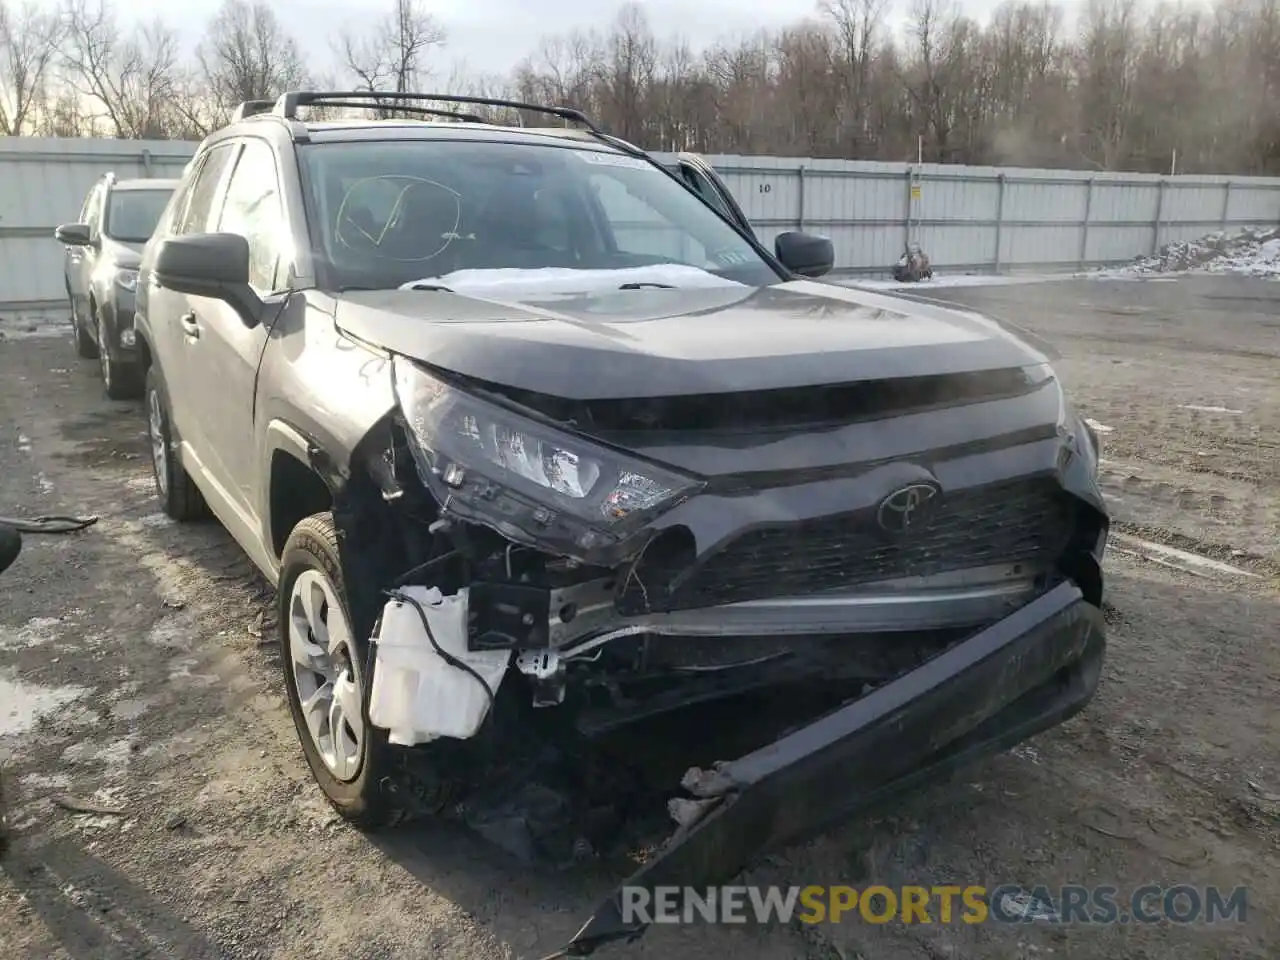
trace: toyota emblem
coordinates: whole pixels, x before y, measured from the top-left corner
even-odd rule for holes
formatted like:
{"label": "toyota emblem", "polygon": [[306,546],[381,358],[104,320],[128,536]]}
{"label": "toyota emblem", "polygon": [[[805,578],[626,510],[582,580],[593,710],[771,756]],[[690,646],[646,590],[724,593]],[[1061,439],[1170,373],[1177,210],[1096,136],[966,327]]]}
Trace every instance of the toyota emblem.
{"label": "toyota emblem", "polygon": [[916,483],[901,488],[891,493],[880,502],[877,515],[877,521],[882,529],[891,533],[901,533],[927,522],[935,511],[940,501],[940,489],[935,485],[923,483]]}

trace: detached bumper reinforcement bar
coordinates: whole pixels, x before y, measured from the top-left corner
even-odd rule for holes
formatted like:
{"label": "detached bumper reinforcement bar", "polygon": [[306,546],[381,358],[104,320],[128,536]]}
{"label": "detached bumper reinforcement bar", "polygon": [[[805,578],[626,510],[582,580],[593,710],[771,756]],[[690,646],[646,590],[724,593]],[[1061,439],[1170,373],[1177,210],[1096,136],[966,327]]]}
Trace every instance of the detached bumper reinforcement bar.
{"label": "detached bumper reinforcement bar", "polygon": [[[729,881],[762,853],[813,835],[877,801],[915,785],[937,779],[986,754],[1001,751],[1074,715],[1090,700],[1097,688],[1105,647],[1102,615],[1072,584],[1066,582],[928,662],[769,745],[708,772],[691,790],[709,804],[698,820],[677,830],[663,851],[625,881],[623,887],[708,886]],[[626,921],[621,888],[603,903],[558,956],[587,956],[607,942],[633,940],[644,932],[643,925]]]}

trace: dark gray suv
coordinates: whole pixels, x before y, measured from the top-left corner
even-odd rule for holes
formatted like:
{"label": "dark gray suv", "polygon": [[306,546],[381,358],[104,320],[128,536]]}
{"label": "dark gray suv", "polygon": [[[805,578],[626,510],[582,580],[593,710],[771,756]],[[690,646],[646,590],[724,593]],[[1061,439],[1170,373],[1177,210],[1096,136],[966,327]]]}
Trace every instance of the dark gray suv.
{"label": "dark gray suv", "polygon": [[[308,122],[307,107],[372,104],[370,93],[297,93],[241,107],[241,118],[204,141],[142,256],[137,320],[157,492],[168,515],[185,521],[211,509],[277,589],[283,682],[308,764],[329,800],[350,821],[375,827],[406,807],[433,809],[482,780],[490,758],[526,762],[522,786],[557,769],[535,744],[587,744],[727,699],[801,691],[809,716],[739,760],[685,777],[679,840],[639,881],[706,885],[733,873],[757,850],[801,834],[888,789],[1025,738],[1078,712],[1094,694],[1103,655],[1102,566],[1109,521],[1097,482],[1098,440],[1069,405],[1047,358],[996,321],[930,303],[811,280],[831,270],[834,250],[825,238],[783,231],[768,251],[725,199],[594,126],[577,110],[480,101],[558,126],[504,125],[430,105],[467,98],[393,94],[411,119]],[[705,762],[717,759],[703,721],[669,744]],[[616,936],[606,909],[584,938]]]}
{"label": "dark gray suv", "polygon": [[54,237],[65,245],[64,282],[70,306],[77,354],[86,359],[98,358],[105,390],[112,399],[130,399],[142,395],[143,376],[137,353],[133,323],[137,270],[142,249],[179,181],[170,179],[119,180],[110,172],[97,181],[84,201],[78,222],[58,226]]}

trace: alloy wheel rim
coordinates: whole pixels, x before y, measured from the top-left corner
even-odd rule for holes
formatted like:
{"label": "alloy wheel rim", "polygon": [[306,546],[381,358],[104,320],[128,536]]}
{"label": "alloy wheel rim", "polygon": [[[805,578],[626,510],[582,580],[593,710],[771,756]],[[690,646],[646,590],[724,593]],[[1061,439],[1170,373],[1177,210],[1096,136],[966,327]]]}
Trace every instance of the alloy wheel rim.
{"label": "alloy wheel rim", "polygon": [[362,712],[361,681],[358,658],[351,629],[333,588],[323,574],[316,570],[306,570],[294,582],[288,606],[288,653],[299,705],[312,743],[329,772],[340,782],[351,782],[360,774],[362,750],[366,733]]}
{"label": "alloy wheel rim", "polygon": [[157,390],[151,390],[148,395],[148,428],[154,472],[158,489],[162,495],[167,494],[168,481],[167,470],[167,461],[168,455],[163,426],[163,414]]}

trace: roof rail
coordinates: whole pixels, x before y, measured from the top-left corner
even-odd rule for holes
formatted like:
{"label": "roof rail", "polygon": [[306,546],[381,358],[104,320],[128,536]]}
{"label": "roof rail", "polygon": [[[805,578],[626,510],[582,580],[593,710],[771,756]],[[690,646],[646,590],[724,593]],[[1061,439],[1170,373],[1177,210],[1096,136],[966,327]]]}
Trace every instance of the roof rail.
{"label": "roof rail", "polygon": [[581,124],[594,134],[603,135],[602,131],[580,110],[568,107],[547,106],[503,99],[432,93],[411,93],[368,90],[364,91],[291,91],[283,94],[274,104],[273,113],[289,120],[296,120],[299,107],[318,105],[335,106],[344,101],[373,100],[380,103],[347,105],[372,107],[393,105],[395,110],[405,101],[418,101],[467,104],[497,107],[541,113]]}
{"label": "roof rail", "polygon": [[[352,103],[347,101],[315,100],[306,104],[312,107],[359,107],[391,109],[399,112],[446,118],[467,122],[486,124],[490,122],[476,114],[444,109],[437,109],[407,104],[396,104],[392,105],[376,102],[366,104]],[[370,100],[375,99],[374,95],[370,95]]]}
{"label": "roof rail", "polygon": [[234,122],[271,111],[276,102],[269,100],[255,99],[242,102],[232,114],[231,121]]}

